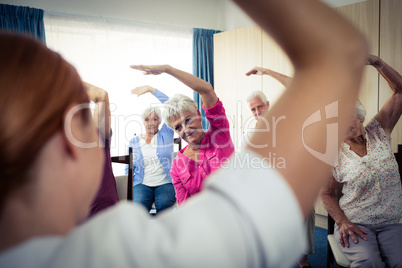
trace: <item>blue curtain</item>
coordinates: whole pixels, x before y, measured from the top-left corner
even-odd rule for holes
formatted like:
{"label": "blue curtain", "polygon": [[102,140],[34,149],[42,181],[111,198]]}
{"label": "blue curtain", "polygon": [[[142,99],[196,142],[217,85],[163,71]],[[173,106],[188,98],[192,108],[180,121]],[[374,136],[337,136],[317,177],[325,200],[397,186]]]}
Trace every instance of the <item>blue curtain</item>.
{"label": "blue curtain", "polygon": [[45,43],[45,34],[44,23],[43,19],[44,11],[40,9],[38,9],[27,7],[8,5],[4,4],[0,4],[0,30],[4,31],[5,30],[15,32],[24,33],[28,33],[33,36],[41,40]]}
{"label": "blue curtain", "polygon": [[[194,75],[208,82],[214,87],[213,49],[213,34],[221,32],[221,31],[205,29],[193,28],[193,75]],[[194,99],[197,104],[200,111],[202,115],[202,125],[205,131],[209,128],[209,123],[205,117],[205,113],[202,109],[202,101],[200,95],[194,91]]]}

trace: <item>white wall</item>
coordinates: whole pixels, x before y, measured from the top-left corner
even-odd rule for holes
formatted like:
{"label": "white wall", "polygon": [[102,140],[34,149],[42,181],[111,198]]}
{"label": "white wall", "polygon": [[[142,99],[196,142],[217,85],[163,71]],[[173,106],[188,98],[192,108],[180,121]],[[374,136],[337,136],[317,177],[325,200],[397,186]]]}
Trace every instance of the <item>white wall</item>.
{"label": "white wall", "polygon": [[[221,30],[229,30],[249,26],[254,24],[252,20],[246,15],[230,0],[112,0],[114,1],[106,0],[0,0],[0,3],[14,5],[28,6],[45,10],[47,13],[58,14],[71,14],[79,16],[101,17],[105,18],[123,20],[129,20],[133,21],[172,25],[180,27],[193,28],[203,28]],[[323,0],[332,6],[339,6],[359,2],[366,0]]]}

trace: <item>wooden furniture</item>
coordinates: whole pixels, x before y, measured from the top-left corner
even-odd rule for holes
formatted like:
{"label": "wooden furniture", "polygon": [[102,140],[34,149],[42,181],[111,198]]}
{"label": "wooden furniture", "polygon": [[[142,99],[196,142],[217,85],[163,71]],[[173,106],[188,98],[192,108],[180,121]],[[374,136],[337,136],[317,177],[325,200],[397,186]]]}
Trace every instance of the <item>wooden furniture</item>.
{"label": "wooden furniture", "polygon": [[[256,66],[268,68],[292,77],[293,73],[293,67],[285,54],[273,40],[259,26],[252,26],[214,34],[214,87],[218,96],[222,100],[229,121],[231,135],[236,151],[240,148],[242,135],[249,127],[254,128],[253,117],[246,102],[246,98],[253,90],[260,90],[264,92],[272,106],[284,91],[284,87],[272,78],[268,76],[245,76],[246,72]],[[336,8],[336,10],[357,27],[364,34],[368,41],[371,49],[370,53],[379,56],[395,69],[401,73],[402,69],[402,40],[397,33],[402,33],[402,0],[369,0]],[[359,98],[367,111],[367,122],[379,111],[391,94],[388,84],[372,66],[365,68]],[[397,151],[397,144],[402,143],[402,120],[399,120],[392,133],[392,141],[393,151]]]}
{"label": "wooden furniture", "polygon": [[[132,163],[133,155],[133,150],[130,146],[128,155],[119,156],[115,156],[111,157],[111,161],[115,163],[128,164],[129,166],[129,170],[128,175],[115,176],[117,192],[118,192],[118,196],[120,200],[133,200],[133,167]],[[178,150],[181,150],[182,148],[181,138],[174,138],[174,145],[178,145]],[[154,203],[149,213],[152,215],[156,215],[156,209]]]}
{"label": "wooden furniture", "polygon": [[[122,199],[133,200],[133,167],[132,163],[133,155],[132,147],[130,147],[129,150],[129,154],[127,155],[119,156],[115,156],[111,157],[111,161],[115,163],[125,164],[129,164],[128,175],[119,176],[115,176],[116,181],[116,185],[118,193],[119,199]],[[126,198],[124,198],[124,193],[119,189],[125,189],[124,185],[125,186],[126,185],[127,186],[126,191]]]}

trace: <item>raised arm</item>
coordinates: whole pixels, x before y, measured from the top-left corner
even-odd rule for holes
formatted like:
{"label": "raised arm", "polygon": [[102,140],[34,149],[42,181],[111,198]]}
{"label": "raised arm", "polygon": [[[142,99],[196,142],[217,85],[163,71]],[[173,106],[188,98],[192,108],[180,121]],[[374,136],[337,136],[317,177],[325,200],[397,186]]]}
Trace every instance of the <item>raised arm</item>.
{"label": "raised arm", "polygon": [[211,84],[191,74],[178,69],[172,67],[168,65],[131,65],[130,67],[134,69],[143,71],[147,75],[151,74],[156,75],[163,74],[161,73],[166,73],[174,77],[195,91],[200,94],[205,108],[211,108],[218,102],[218,98],[215,93],[214,89],[213,89]]}
{"label": "raised arm", "polygon": [[139,98],[139,96],[144,94],[149,93],[153,94],[161,103],[163,103],[169,99],[169,97],[159,90],[148,85],[143,85],[145,86],[136,87],[135,89],[131,90],[131,93],[137,95]]}
{"label": "raised arm", "polygon": [[286,88],[289,86],[292,79],[292,78],[281,73],[279,73],[267,68],[259,67],[256,66],[246,73],[247,76],[254,75],[266,75],[270,76],[276,80],[280,83]]}
{"label": "raised arm", "polygon": [[324,207],[337,224],[339,228],[341,245],[344,247],[349,247],[349,241],[348,239],[350,235],[355,244],[358,242],[357,234],[359,236],[366,241],[366,232],[348,220],[346,216],[341,209],[339,205],[339,202],[336,196],[336,191],[338,187],[339,183],[331,176],[330,180],[325,183],[320,192],[320,198]]}
{"label": "raised arm", "polygon": [[[287,167],[278,170],[293,190],[305,217],[309,215],[321,187],[330,173],[330,163],[334,163],[338,153],[338,144],[341,144],[348,120],[352,113],[358,94],[364,65],[368,49],[366,41],[357,30],[332,9],[319,1],[305,0],[235,0],[256,22],[276,40],[289,57],[295,68],[295,75],[291,84],[273,107],[263,115],[266,121],[257,124],[257,128],[266,129],[266,122],[276,127],[274,131],[266,132],[255,132],[251,138],[251,144],[269,145],[261,148],[245,147],[268,159],[272,155],[284,158]],[[337,127],[327,132],[327,127],[331,126],[326,119],[334,121]],[[278,123],[279,118],[283,119]]]}
{"label": "raised arm", "polygon": [[83,83],[87,88],[87,92],[90,100],[95,103],[94,118],[95,124],[96,126],[106,139],[110,139],[111,130],[110,132],[111,122],[111,114],[110,110],[109,97],[107,92],[103,89],[86,82]]}
{"label": "raised arm", "polygon": [[373,66],[381,75],[387,82],[393,92],[379,112],[375,116],[375,118],[380,124],[389,136],[397,123],[402,113],[402,76],[395,70],[379,57],[373,55],[369,55],[367,59],[367,64]]}

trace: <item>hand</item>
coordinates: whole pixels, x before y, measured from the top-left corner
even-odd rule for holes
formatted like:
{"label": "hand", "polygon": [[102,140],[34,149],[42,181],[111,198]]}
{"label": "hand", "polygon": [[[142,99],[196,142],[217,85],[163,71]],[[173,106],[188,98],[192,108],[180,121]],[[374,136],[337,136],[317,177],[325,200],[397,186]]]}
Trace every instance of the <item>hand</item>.
{"label": "hand", "polygon": [[152,87],[147,85],[143,85],[145,86],[136,87],[135,89],[131,90],[132,95],[133,94],[137,94],[135,95],[139,96],[148,92],[152,94],[153,94],[155,90],[156,89]]}
{"label": "hand", "polygon": [[359,243],[358,242],[358,239],[356,235],[357,235],[363,239],[363,240],[367,240],[366,236],[367,232],[357,226],[349,221],[348,222],[340,224],[339,226],[340,242],[343,248],[344,246],[349,247],[348,237],[350,236],[355,244]]}
{"label": "hand", "polygon": [[107,92],[104,90],[91,84],[84,81],[83,82],[84,86],[86,87],[88,96],[90,100],[96,103],[100,101],[104,101],[107,96]]}
{"label": "hand", "polygon": [[374,55],[369,54],[366,60],[366,65],[376,65],[374,64],[380,60],[380,58]]}
{"label": "hand", "polygon": [[254,75],[263,75],[264,73],[264,71],[265,69],[261,67],[258,67],[256,66],[246,73],[247,76]]}
{"label": "hand", "polygon": [[168,66],[169,65],[130,65],[131,68],[134,69],[142,71],[146,75],[152,74],[153,75],[158,75],[165,72]]}

